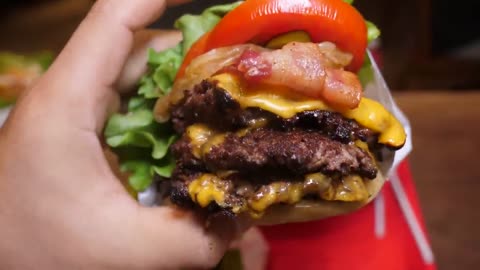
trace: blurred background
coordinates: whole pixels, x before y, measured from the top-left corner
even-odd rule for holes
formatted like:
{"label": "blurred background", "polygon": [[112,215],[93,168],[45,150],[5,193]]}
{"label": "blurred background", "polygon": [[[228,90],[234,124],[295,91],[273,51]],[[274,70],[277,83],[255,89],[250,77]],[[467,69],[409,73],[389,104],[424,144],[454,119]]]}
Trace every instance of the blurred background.
{"label": "blurred background", "polygon": [[[365,17],[374,22],[382,31],[381,39],[372,48],[377,55],[385,76],[400,106],[411,120],[414,134],[414,149],[410,161],[439,269],[477,269],[480,264],[480,219],[476,207],[480,203],[475,199],[480,188],[479,152],[480,148],[480,58],[480,17],[476,11],[480,10],[480,0],[408,0],[398,1],[376,0],[357,0],[355,4]],[[7,51],[23,54],[30,54],[45,50],[58,53],[91,6],[94,1],[90,0],[0,0],[0,52]],[[185,12],[197,13],[210,5],[233,1],[203,0],[186,5],[169,9],[164,17],[155,23],[154,27],[171,28],[175,19]]]}

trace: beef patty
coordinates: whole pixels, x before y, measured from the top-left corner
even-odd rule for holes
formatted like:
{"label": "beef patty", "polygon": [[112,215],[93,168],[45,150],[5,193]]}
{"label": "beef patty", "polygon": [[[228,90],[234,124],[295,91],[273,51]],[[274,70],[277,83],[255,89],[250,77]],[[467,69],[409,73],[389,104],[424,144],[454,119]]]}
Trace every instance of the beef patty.
{"label": "beef patty", "polygon": [[[318,110],[302,112],[291,118],[285,119],[274,114],[257,108],[242,109],[237,101],[232,98],[228,92],[209,81],[204,81],[190,91],[186,91],[183,99],[171,109],[171,118],[176,132],[183,136],[170,148],[176,160],[176,168],[172,176],[170,195],[172,202],[184,207],[190,207],[195,205],[193,196],[202,190],[204,185],[223,194],[222,204],[213,202],[207,206],[212,213],[229,209],[236,213],[235,207],[248,207],[257,211],[262,211],[255,202],[262,199],[260,194],[280,194],[273,203],[290,203],[302,199],[294,196],[313,196],[328,200],[340,200],[345,201],[365,198],[366,194],[362,181],[375,178],[378,171],[374,157],[367,151],[357,145],[359,140],[373,145],[377,138],[375,133],[361,126],[353,120],[347,119],[338,113]],[[192,141],[189,126],[203,124],[220,135],[221,139],[198,152],[198,146]],[[188,188],[195,180],[200,187],[196,192]],[[252,127],[252,123],[263,118],[263,125]],[[206,193],[198,196],[204,198],[214,196]],[[358,186],[361,192],[352,191]],[[342,194],[350,194],[348,198]],[[308,175],[314,175],[311,180]],[[201,176],[207,176],[203,181]]]}
{"label": "beef patty", "polygon": [[328,175],[347,175],[356,174],[369,179],[375,179],[377,172],[375,162],[369,153],[352,144],[345,144],[332,140],[317,132],[297,130],[285,132],[262,128],[250,131],[244,135],[229,133],[225,136],[223,142],[212,147],[199,159],[193,156],[189,136],[185,135],[172,146],[172,152],[178,163],[187,168],[200,168],[207,171],[237,171],[247,174],[271,172],[277,174],[298,176],[318,172]]}
{"label": "beef patty", "polygon": [[374,137],[373,132],[360,126],[353,120],[344,118],[341,114],[334,112],[317,110],[302,112],[291,118],[287,119],[282,118],[272,113],[256,108],[250,108],[243,110],[237,102],[224,90],[214,83],[206,80],[194,87],[193,91],[186,91],[183,99],[172,108],[171,114],[172,122],[177,133],[183,134],[187,127],[193,124],[202,123],[219,130],[230,131],[244,128],[248,126],[257,119],[265,119],[268,123],[267,128],[284,131],[288,131],[297,129],[308,130],[314,130],[329,137],[330,138],[344,143],[348,143],[357,140],[367,141],[370,137]]}

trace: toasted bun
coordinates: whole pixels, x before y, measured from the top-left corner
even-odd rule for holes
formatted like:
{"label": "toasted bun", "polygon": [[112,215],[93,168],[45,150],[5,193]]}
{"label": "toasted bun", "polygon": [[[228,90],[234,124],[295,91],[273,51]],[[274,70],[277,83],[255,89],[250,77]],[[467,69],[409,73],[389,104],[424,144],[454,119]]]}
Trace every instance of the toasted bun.
{"label": "toasted bun", "polygon": [[370,203],[379,193],[385,181],[383,175],[378,171],[377,177],[373,180],[365,182],[367,190],[371,195],[367,200],[359,202],[346,202],[324,201],[302,201],[294,205],[278,205],[270,207],[265,213],[262,218],[253,220],[256,225],[272,225],[288,223],[303,222],[317,220],[333,216],[343,215],[354,211]]}

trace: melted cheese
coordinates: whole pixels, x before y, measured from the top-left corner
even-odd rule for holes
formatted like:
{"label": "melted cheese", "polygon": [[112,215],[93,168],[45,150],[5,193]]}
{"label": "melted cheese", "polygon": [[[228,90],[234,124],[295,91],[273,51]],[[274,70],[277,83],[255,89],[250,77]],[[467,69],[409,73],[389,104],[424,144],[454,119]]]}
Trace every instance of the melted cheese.
{"label": "melted cheese", "polygon": [[301,42],[311,42],[311,40],[309,34],[304,31],[293,31],[276,37],[269,41],[266,47],[272,49],[279,49],[283,47],[285,45],[289,43],[294,41]]}
{"label": "melted cheese", "polygon": [[240,214],[238,213],[247,212],[254,218],[260,218],[267,209],[273,205],[281,203],[292,205],[301,201],[303,197],[309,194],[317,195],[321,198],[328,201],[339,201],[350,202],[366,200],[369,195],[362,178],[358,176],[348,176],[333,182],[331,178],[320,173],[306,175],[303,182],[276,182],[263,186],[255,192],[239,201],[235,200],[236,204],[232,205],[226,199],[228,195],[226,190],[230,190],[228,186],[221,184],[225,182],[216,175],[210,174],[202,174],[188,185],[188,192],[192,200],[202,207],[207,207],[210,203],[214,202],[223,207],[230,207],[233,213]]}
{"label": "melted cheese", "polygon": [[253,197],[248,200],[248,205],[251,210],[258,215],[262,213],[269,207],[274,204],[282,203],[293,204],[297,203],[303,198],[304,194],[303,183],[292,183],[278,182],[262,187]]}
{"label": "melted cheese", "polygon": [[339,201],[350,202],[361,201],[366,200],[369,196],[368,192],[363,181],[361,177],[357,176],[346,176],[341,181],[336,187],[334,200]]}
{"label": "melted cheese", "polygon": [[303,187],[306,193],[316,193],[321,192],[327,189],[331,186],[332,180],[332,178],[320,173],[314,173],[305,176]]}
{"label": "melted cheese", "polygon": [[378,102],[367,98],[363,98],[357,108],[353,110],[346,111],[342,113],[346,118],[353,119],[363,126],[380,134],[378,142],[384,144],[397,148],[403,146],[406,140],[406,133],[401,123]]}
{"label": "melted cheese", "polygon": [[[187,136],[189,137],[192,150],[192,154],[199,159],[203,158],[214,146],[221,144],[224,140],[227,133],[220,133],[210,128],[206,125],[202,124],[195,124],[188,127],[186,131]],[[234,133],[238,136],[245,136],[250,130],[260,128],[264,126],[268,123],[267,119],[260,118],[258,119],[252,120],[247,128],[241,129]]]}
{"label": "melted cheese", "polygon": [[341,179],[340,182],[336,182],[331,185],[326,189],[318,195],[323,199],[329,201],[337,201],[350,202],[363,201],[367,199],[370,195],[367,190],[362,178],[358,176],[348,176]]}
{"label": "melted cheese", "polygon": [[265,126],[268,124],[268,120],[264,118],[259,118],[255,119],[249,121],[248,126],[249,127],[241,129],[234,133],[238,136],[241,137],[242,137],[248,134],[248,132],[252,130],[253,129],[257,129]]}
{"label": "melted cheese", "polygon": [[249,207],[258,213],[264,212],[269,206],[275,203],[277,195],[277,190],[273,187],[268,187],[270,188],[265,188],[265,190],[264,191],[260,191],[255,198],[249,201]]}
{"label": "melted cheese", "polygon": [[197,158],[201,158],[211,150],[214,146],[222,143],[225,137],[225,134],[220,134],[209,128],[205,125],[201,124],[196,124],[188,127],[186,132],[190,140],[190,143],[192,147],[192,154]]}
{"label": "melted cheese", "polygon": [[195,125],[189,126],[186,131],[187,134],[190,139],[191,147],[192,145],[192,151],[193,155],[197,158],[201,158],[201,150],[203,145],[211,138],[213,134],[213,130],[209,129],[206,125],[201,124],[197,124]]}
{"label": "melted cheese", "polygon": [[218,205],[223,206],[225,199],[225,191],[219,186],[219,182],[222,180],[215,176],[210,174],[202,174],[201,176],[190,183],[188,187],[188,191],[190,196],[193,201],[197,203],[202,207],[207,207],[211,202],[215,201]]}
{"label": "melted cheese", "polygon": [[265,85],[259,85],[255,87],[251,87],[247,89],[237,77],[231,74],[223,73],[213,77],[209,80],[218,81],[218,86],[226,91],[239,103],[242,108],[257,107],[276,114],[284,118],[290,118],[303,111],[314,110],[320,109],[325,110],[329,109],[327,105],[321,101],[309,98],[302,95],[299,95],[285,87],[275,87],[274,90],[271,86]]}
{"label": "melted cheese", "polygon": [[[224,89],[239,103],[242,108],[256,107],[273,113],[283,118],[290,118],[303,111],[316,110],[324,110],[335,111],[323,102],[319,100],[315,100],[295,93],[287,88],[278,87],[272,88],[272,86],[262,85],[247,89],[237,77],[231,74],[225,73],[214,76],[210,80],[218,82],[218,86]],[[355,120],[361,125],[371,130],[379,133],[379,143],[385,144],[397,148],[402,147],[406,140],[406,133],[401,123],[378,102],[367,98],[363,98],[356,109],[340,112],[346,118]]]}

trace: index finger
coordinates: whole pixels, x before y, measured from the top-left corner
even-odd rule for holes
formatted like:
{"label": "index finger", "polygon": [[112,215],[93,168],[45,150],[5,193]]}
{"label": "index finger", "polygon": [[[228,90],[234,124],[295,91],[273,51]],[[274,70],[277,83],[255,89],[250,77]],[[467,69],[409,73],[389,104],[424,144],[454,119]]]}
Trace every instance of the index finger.
{"label": "index finger", "polygon": [[[72,118],[76,119],[75,124],[86,130],[97,131],[101,129],[108,115],[108,107],[116,100],[116,94],[113,87],[119,76],[133,44],[133,36],[135,32],[149,24],[163,12],[167,4],[166,0],[99,0],[81,24],[49,70],[39,83],[41,91],[32,90],[31,96],[41,95],[43,99],[46,94],[50,102],[57,106],[42,106],[47,115],[62,113],[65,120],[71,123]],[[71,106],[67,104],[74,104],[77,106]],[[69,106],[63,109],[62,106]]]}

